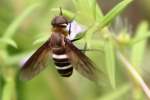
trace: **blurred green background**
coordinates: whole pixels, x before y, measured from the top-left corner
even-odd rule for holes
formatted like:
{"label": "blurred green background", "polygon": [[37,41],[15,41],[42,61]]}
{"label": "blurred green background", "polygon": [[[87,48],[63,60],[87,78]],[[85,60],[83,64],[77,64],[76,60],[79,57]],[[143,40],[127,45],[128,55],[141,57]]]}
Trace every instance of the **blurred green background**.
{"label": "blurred green background", "polygon": [[[29,81],[23,81],[19,80],[19,70],[24,62],[42,43],[48,39],[51,33],[51,19],[55,16],[59,14],[59,10],[53,9],[61,7],[66,10],[71,12],[65,13],[71,19],[72,16],[68,14],[73,14],[73,18],[75,15],[75,20],[77,19],[78,23],[90,28],[91,21],[94,23],[100,20],[92,20],[90,12],[87,8],[86,0],[0,0],[0,100],[146,100],[148,99],[143,90],[130,76],[129,72],[127,71],[116,57],[115,66],[115,72],[113,68],[107,76],[99,80],[99,84],[94,83],[87,79],[82,76],[75,71],[70,78],[64,78],[60,77],[53,66],[55,65],[52,63],[43,71],[33,79]],[[131,38],[134,37],[137,32],[140,28],[141,22],[146,21],[142,27],[149,32],[148,24],[150,23],[150,0],[133,0],[133,2],[122,11],[119,15],[122,19],[126,19],[131,27],[131,31],[129,35],[131,34]],[[143,48],[143,53],[141,62],[140,67],[140,72],[137,67],[137,69],[140,74],[148,85],[150,84],[149,77],[150,73],[149,62],[150,55],[149,48],[149,43]],[[105,63],[105,55],[103,50],[99,52],[88,52],[88,56],[93,60],[104,73],[108,70],[106,66],[112,65]],[[97,6],[101,8],[104,15],[106,14],[113,8],[123,0],[97,0]],[[94,42],[96,46],[93,46],[93,48],[101,48],[104,41],[103,39],[99,41],[102,38],[98,34],[94,34],[94,38],[98,40],[100,44]],[[129,60],[132,54],[131,49],[126,48],[129,49],[125,51]],[[111,27],[108,24],[110,24],[115,20],[116,16],[105,26],[107,28]],[[79,2],[77,1],[86,2],[78,5],[80,6],[75,6],[75,2]],[[83,8],[83,13],[78,14],[80,11],[80,7]],[[110,79],[114,77],[113,74],[111,78],[111,72],[115,74],[115,79]],[[91,2],[95,3],[94,0],[87,0],[87,2]],[[136,58],[136,54],[133,54],[134,58]],[[108,32],[104,28],[104,32]],[[102,31],[95,33],[102,33]],[[86,40],[90,43],[92,41]],[[116,47],[114,51],[117,49]]]}

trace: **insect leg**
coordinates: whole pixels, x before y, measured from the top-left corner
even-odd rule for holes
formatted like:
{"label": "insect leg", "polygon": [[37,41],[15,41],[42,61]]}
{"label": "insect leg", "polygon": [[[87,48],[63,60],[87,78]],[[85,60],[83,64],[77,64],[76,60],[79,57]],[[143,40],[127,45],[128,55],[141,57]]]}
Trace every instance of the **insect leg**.
{"label": "insect leg", "polygon": [[74,42],[81,39],[83,37],[81,37],[71,40],[71,42]]}
{"label": "insect leg", "polygon": [[68,30],[70,36],[71,32],[71,22],[69,25],[69,32]]}
{"label": "insect leg", "polygon": [[98,52],[103,50],[99,49],[88,49],[87,47],[87,43],[85,43],[84,48],[79,50],[84,53],[87,51],[98,51]]}
{"label": "insect leg", "polygon": [[87,43],[85,43],[83,50],[79,50],[82,51],[84,54],[87,50]]}

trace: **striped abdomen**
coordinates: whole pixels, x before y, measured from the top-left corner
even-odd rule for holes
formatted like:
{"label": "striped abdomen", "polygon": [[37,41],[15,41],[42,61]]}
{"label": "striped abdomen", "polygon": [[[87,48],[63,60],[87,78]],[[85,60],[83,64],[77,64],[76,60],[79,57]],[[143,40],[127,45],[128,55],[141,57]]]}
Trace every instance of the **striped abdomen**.
{"label": "striped abdomen", "polygon": [[56,66],[56,68],[60,75],[64,77],[68,77],[72,75],[73,68],[69,60],[67,54],[66,56],[66,52],[64,48],[60,47],[61,48],[53,48],[52,51],[52,57]]}

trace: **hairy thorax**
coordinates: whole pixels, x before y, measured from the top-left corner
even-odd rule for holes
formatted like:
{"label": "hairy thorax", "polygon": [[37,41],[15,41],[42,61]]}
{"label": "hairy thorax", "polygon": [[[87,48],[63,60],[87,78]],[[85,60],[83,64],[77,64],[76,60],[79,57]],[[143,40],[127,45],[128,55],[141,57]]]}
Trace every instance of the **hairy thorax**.
{"label": "hairy thorax", "polygon": [[52,48],[57,48],[64,47],[65,46],[64,39],[68,34],[67,33],[66,29],[62,28],[53,28],[52,31],[53,29],[50,41],[51,44],[50,44]]}

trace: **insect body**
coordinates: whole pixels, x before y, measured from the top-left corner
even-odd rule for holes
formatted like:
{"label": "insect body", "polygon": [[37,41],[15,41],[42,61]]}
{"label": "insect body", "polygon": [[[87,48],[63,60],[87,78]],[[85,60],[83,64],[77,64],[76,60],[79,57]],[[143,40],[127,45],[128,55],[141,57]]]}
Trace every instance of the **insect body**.
{"label": "insect body", "polygon": [[71,75],[73,70],[73,66],[72,66],[71,62],[70,62],[65,50],[66,49],[61,47],[59,48],[54,48],[53,51],[52,57],[56,66],[56,68],[61,75],[65,77],[67,77]]}
{"label": "insect body", "polygon": [[75,46],[73,45],[72,41],[74,41],[75,40],[70,40],[66,37],[69,35],[70,35],[70,31],[66,30],[66,28],[69,23],[66,17],[61,14],[61,15],[54,17],[54,18],[51,23],[53,27],[52,28],[52,34],[50,38],[31,56],[23,66],[21,69],[21,77],[23,80],[27,80],[31,79],[40,72],[46,67],[46,63],[49,61],[49,57],[52,57],[53,60],[57,70],[60,75],[64,77],[68,77],[71,76],[74,68],[81,74],[87,78],[91,80],[95,80],[96,78],[94,63],[82,52]]}
{"label": "insect body", "polygon": [[53,36],[52,34],[52,39],[55,39],[50,42],[51,43],[52,51],[52,57],[56,66],[56,68],[61,75],[65,77],[70,76],[72,74],[73,68],[71,63],[69,59],[69,56],[67,55],[67,51],[65,47],[65,44],[63,42],[63,38],[58,39],[58,42],[55,38],[55,36],[57,36],[56,34],[58,34],[58,36],[59,37],[60,37],[62,36],[59,36],[60,35],[60,33],[56,33],[55,32]]}

